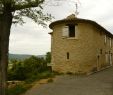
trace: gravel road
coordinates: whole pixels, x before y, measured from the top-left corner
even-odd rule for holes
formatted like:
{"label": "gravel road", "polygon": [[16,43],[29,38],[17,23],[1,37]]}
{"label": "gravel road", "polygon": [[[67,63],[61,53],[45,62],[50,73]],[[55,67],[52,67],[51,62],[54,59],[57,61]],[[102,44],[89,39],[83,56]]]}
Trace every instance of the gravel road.
{"label": "gravel road", "polygon": [[39,84],[37,84],[23,95],[113,95],[113,67],[111,67],[107,69],[91,75],[87,76],[83,76],[67,75],[61,75],[56,77],[54,81],[55,82],[44,84],[43,84],[39,86]]}

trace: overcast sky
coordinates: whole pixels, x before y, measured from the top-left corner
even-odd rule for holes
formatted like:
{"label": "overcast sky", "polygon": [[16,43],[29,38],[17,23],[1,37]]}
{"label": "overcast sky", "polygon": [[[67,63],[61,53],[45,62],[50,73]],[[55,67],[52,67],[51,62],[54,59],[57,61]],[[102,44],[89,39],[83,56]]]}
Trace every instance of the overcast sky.
{"label": "overcast sky", "polygon": [[[104,27],[109,31],[112,33],[113,33],[113,0],[79,0],[63,0],[59,2],[58,1],[60,0],[56,0],[55,4],[53,1],[55,0],[51,0],[51,5],[50,3],[48,7],[46,4],[45,9],[45,11],[52,14],[55,18],[53,21],[65,18],[69,15],[74,13],[76,9],[75,4],[74,2],[78,2],[78,9],[79,13],[78,17],[81,18],[93,20],[95,21]],[[47,54],[45,53],[51,50],[51,38],[49,34],[48,33],[52,31],[48,28],[44,29],[43,27],[39,26],[31,20],[29,19],[25,19],[26,22],[27,23],[22,26],[20,25],[14,26],[13,24],[11,31],[10,40],[9,51],[10,53],[21,54],[27,54],[38,55]],[[50,6],[53,5],[57,5],[58,3],[58,6]]]}

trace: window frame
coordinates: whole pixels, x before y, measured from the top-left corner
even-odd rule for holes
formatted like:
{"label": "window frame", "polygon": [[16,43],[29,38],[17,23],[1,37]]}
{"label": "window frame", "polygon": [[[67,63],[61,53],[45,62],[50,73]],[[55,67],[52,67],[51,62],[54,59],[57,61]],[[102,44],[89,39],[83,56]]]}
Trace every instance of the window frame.
{"label": "window frame", "polygon": [[109,41],[110,49],[112,46],[112,38],[110,36]]}
{"label": "window frame", "polygon": [[66,54],[67,60],[69,60],[70,59],[70,55],[68,51]]}
{"label": "window frame", "polygon": [[64,37],[68,37],[69,34],[68,30],[69,32],[68,26],[65,25],[62,30],[62,36]]}
{"label": "window frame", "polygon": [[69,33],[69,37],[75,37],[76,36],[75,33],[76,32],[75,28],[76,26],[72,24],[70,24],[69,26],[68,24]]}
{"label": "window frame", "polygon": [[105,33],[104,38],[104,42],[106,45],[107,41],[107,35]]}
{"label": "window frame", "polygon": [[[66,24],[65,26],[64,25],[62,30],[62,36],[63,38],[69,38],[70,40],[71,38],[73,39],[73,38],[76,38],[76,32],[77,32],[77,29],[76,28],[78,26],[78,24]],[[73,31],[73,33],[72,34],[70,34],[71,31]],[[74,28],[74,29],[73,28]],[[74,34],[74,35],[73,34]],[[73,35],[73,36],[72,36]]]}

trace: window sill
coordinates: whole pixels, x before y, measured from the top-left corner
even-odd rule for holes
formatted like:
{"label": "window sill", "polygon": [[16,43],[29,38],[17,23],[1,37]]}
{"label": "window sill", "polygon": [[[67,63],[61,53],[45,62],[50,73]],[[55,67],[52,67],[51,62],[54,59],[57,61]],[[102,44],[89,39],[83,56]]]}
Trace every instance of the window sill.
{"label": "window sill", "polygon": [[61,37],[64,39],[79,39],[76,37]]}
{"label": "window sill", "polygon": [[68,62],[71,60],[67,59],[65,60]]}
{"label": "window sill", "polygon": [[66,39],[79,39],[76,37],[69,37]]}

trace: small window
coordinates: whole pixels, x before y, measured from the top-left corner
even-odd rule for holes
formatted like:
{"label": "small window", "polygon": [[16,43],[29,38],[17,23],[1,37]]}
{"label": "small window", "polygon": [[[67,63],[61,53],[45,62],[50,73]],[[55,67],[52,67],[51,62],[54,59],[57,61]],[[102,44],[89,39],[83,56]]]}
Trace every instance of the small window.
{"label": "small window", "polygon": [[106,64],[109,64],[109,55],[106,51],[105,56],[105,60]]}
{"label": "small window", "polygon": [[104,38],[104,42],[106,45],[107,41],[107,36],[105,34]]}
{"label": "small window", "polygon": [[76,32],[75,34],[76,30],[75,32],[76,28],[75,30],[76,26],[75,24],[69,24],[63,27],[62,36],[65,37],[75,37],[75,36]]}
{"label": "small window", "polygon": [[100,35],[103,35],[103,33],[104,32],[100,31]]}
{"label": "small window", "polygon": [[67,52],[67,59],[69,59],[69,52]]}
{"label": "small window", "polygon": [[75,25],[70,25],[68,26],[69,28],[69,37],[75,37]]}
{"label": "small window", "polygon": [[102,54],[102,49],[100,49],[100,54]]}
{"label": "small window", "polygon": [[110,47],[111,49],[112,46],[112,41],[111,37],[109,41]]}

